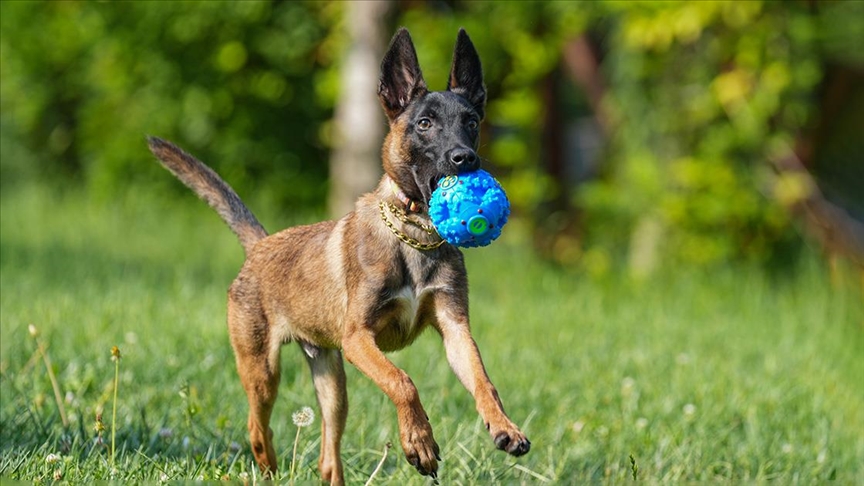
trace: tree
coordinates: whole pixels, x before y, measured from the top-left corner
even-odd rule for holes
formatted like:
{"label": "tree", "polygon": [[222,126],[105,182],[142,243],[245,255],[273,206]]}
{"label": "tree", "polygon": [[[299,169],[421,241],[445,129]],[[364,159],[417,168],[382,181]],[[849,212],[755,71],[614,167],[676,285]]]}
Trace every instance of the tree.
{"label": "tree", "polygon": [[346,16],[349,44],[340,75],[341,85],[339,99],[335,109],[334,124],[335,136],[330,158],[330,184],[328,206],[331,216],[338,217],[353,209],[356,198],[374,188],[381,175],[381,161],[380,152],[386,126],[377,97],[378,67],[384,52],[386,33],[382,31],[383,21],[390,8],[390,1],[375,1],[352,2],[347,6]]}

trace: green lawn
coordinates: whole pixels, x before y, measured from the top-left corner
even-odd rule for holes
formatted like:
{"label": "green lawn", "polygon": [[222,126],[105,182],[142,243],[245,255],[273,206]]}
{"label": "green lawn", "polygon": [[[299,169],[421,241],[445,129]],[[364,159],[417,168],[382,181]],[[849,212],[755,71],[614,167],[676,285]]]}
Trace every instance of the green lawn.
{"label": "green lawn", "polygon": [[[621,482],[632,479],[631,454],[641,480],[773,479],[812,482],[835,478],[848,484],[864,482],[864,307],[860,282],[845,274],[848,283],[834,285],[816,259],[805,257],[792,272],[767,273],[753,266],[706,271],[666,271],[655,280],[635,284],[615,275],[597,280],[549,267],[515,243],[506,237],[487,249],[467,251],[472,297],[472,325],[488,369],[508,411],[533,442],[531,453],[517,460],[495,450],[469,397],[448,368],[438,336],[431,332],[392,357],[416,382],[442,451],[442,484]],[[225,291],[243,260],[240,246],[211,210],[191,197],[180,202],[138,192],[112,204],[94,202],[81,195],[63,196],[41,188],[3,191],[0,252],[0,477],[32,481],[113,479],[128,480],[256,478],[245,434],[246,407],[225,328]],[[394,444],[375,483],[427,484],[402,457],[394,410],[382,392],[348,364],[351,411],[342,450],[348,482],[362,485],[374,469],[388,440]],[[283,482],[289,478],[295,429],[290,413],[315,402],[311,380],[299,351],[292,346],[283,352],[283,383],[273,422]],[[301,430],[295,476],[302,481],[317,481],[318,419],[312,427]],[[27,325],[35,325],[53,363],[70,425],[63,428],[48,375]],[[121,348],[117,419],[117,456],[112,466],[110,444],[114,367],[111,346]],[[254,208],[272,230],[290,223],[292,218]],[[101,445],[93,428],[99,409],[106,427]]]}

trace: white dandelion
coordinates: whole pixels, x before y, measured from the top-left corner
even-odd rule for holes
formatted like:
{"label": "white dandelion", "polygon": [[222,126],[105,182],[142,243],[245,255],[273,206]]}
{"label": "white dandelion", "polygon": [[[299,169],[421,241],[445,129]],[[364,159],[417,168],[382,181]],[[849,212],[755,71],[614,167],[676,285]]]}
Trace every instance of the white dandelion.
{"label": "white dandelion", "polygon": [[689,403],[684,405],[682,410],[685,417],[687,418],[691,418],[695,415],[696,411],[696,407],[693,403]]}
{"label": "white dandelion", "polygon": [[294,424],[299,427],[306,427],[310,425],[314,422],[315,416],[314,412],[309,406],[305,406],[292,414],[292,419]]}
{"label": "white dandelion", "polygon": [[626,397],[631,395],[633,393],[636,382],[633,378],[628,376],[623,378],[621,384],[621,394]]}
{"label": "white dandelion", "polygon": [[296,462],[296,454],[299,441],[300,431],[301,429],[310,425],[314,422],[315,415],[313,410],[309,406],[305,406],[292,414],[292,422],[298,427],[293,450],[290,474],[290,483],[294,484],[294,474]]}

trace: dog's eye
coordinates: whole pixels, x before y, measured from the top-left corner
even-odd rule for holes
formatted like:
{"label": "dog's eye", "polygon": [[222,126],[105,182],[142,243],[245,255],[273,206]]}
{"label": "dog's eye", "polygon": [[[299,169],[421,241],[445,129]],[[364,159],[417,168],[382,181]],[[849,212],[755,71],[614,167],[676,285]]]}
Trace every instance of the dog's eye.
{"label": "dog's eye", "polygon": [[467,125],[470,130],[472,130],[472,131],[477,129],[479,125],[477,121],[473,119],[472,119],[468,121]]}
{"label": "dog's eye", "polygon": [[421,118],[417,123],[418,128],[421,130],[428,130],[432,125],[431,121],[427,118]]}

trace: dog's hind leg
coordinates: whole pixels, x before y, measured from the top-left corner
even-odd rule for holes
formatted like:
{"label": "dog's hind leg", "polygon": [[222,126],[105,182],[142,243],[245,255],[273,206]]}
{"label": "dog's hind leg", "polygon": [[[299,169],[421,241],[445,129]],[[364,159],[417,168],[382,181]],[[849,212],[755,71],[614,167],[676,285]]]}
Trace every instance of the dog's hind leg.
{"label": "dog's hind leg", "polygon": [[279,373],[261,373],[265,370],[259,369],[250,370],[246,367],[242,380],[246,389],[250,409],[247,425],[254,457],[262,473],[267,477],[272,477],[277,471],[276,455],[273,445],[273,433],[269,425],[272,411],[278,389]]}
{"label": "dog's hind leg", "polygon": [[248,427],[251,447],[255,459],[261,471],[265,476],[272,477],[277,471],[276,455],[273,445],[273,434],[269,426],[272,410],[277,397],[280,376],[279,343],[274,346],[270,343],[271,334],[260,308],[248,299],[237,299],[237,293],[243,293],[236,280],[229,293],[228,306],[228,320],[231,342],[235,352],[238,372],[249,403]]}
{"label": "dog's hind leg", "polygon": [[348,404],[345,375],[342,356],[340,350],[318,348],[304,343],[302,347],[310,367],[322,418],[321,437],[321,448],[319,460],[319,468],[323,481],[328,481],[334,486],[345,484],[340,454],[341,438],[344,431],[348,409]]}

